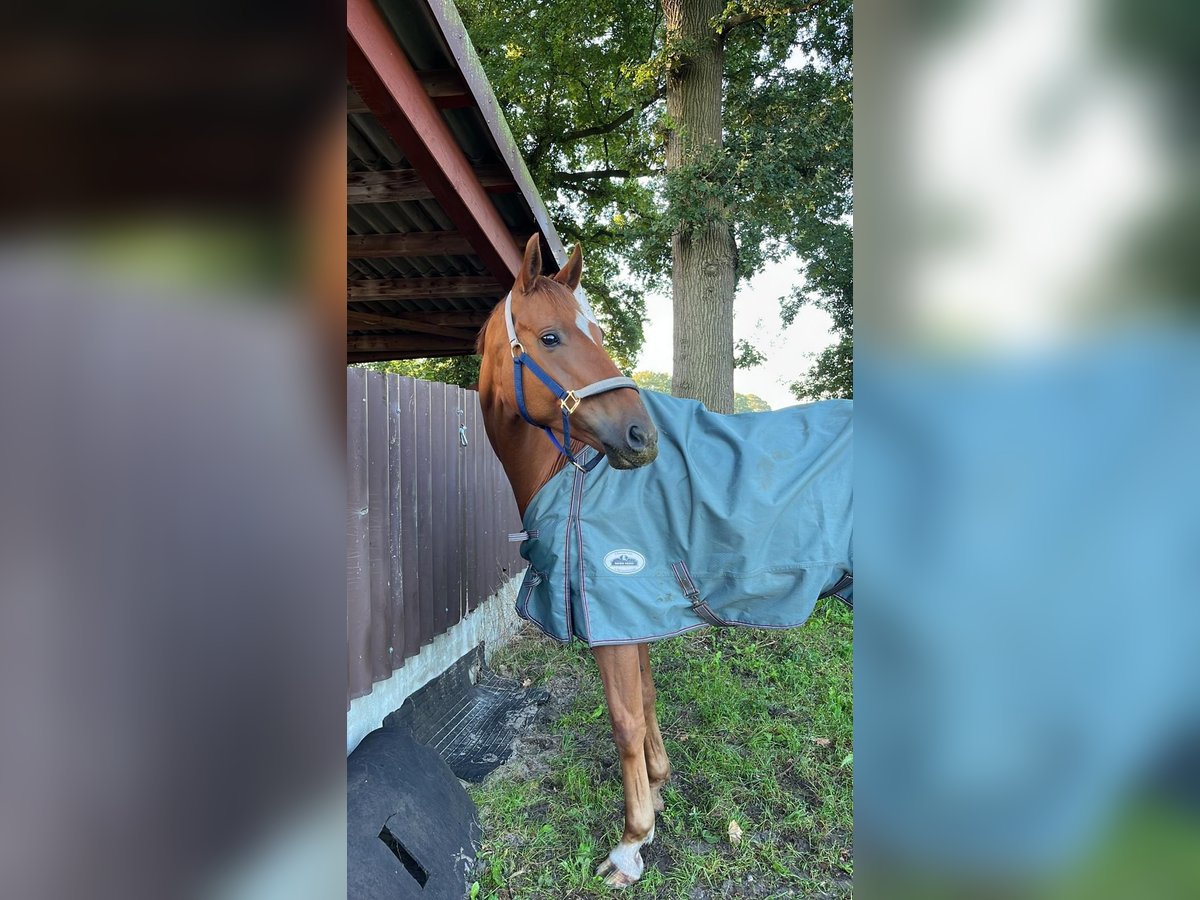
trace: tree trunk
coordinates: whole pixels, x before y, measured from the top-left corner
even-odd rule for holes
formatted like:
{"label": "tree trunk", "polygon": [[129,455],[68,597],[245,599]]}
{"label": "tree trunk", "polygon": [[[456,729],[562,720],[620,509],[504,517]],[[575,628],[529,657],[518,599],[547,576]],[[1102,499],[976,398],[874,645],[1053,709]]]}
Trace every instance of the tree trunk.
{"label": "tree trunk", "polygon": [[[711,200],[709,222],[687,232],[677,226],[672,236],[674,337],[673,360],[673,394],[699,400],[714,412],[733,413],[734,404],[733,375],[733,303],[735,288],[735,251],[732,231],[719,200]],[[668,133],[666,163],[668,177],[679,167],[722,148],[722,122],[724,46],[710,23],[724,8],[723,0],[661,0],[666,22],[668,46],[676,48],[667,76],[666,104],[671,127]]]}

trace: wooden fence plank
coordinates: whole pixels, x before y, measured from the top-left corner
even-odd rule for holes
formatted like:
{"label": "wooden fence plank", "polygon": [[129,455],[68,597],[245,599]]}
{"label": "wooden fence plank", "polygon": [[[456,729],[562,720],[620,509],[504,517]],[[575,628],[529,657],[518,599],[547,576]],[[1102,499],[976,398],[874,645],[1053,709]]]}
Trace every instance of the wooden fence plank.
{"label": "wooden fence plank", "polygon": [[444,566],[446,589],[443,597],[447,629],[460,621],[458,597],[461,564],[458,537],[459,525],[458,506],[459,472],[457,429],[457,386],[445,385],[445,416],[439,427],[445,450],[445,504],[446,518],[444,540],[445,553]]}
{"label": "wooden fence plank", "polygon": [[419,553],[418,546],[418,510],[417,481],[421,470],[417,452],[417,438],[416,383],[412,378],[399,378],[400,407],[397,428],[400,438],[400,456],[403,461],[400,474],[400,501],[403,519],[401,535],[401,567],[404,574],[403,588],[405,608],[404,617],[404,655],[406,659],[419,653],[421,637]]}
{"label": "wooden fence plank", "polygon": [[465,609],[469,612],[478,607],[478,599],[479,580],[477,576],[478,548],[475,538],[475,528],[478,497],[477,473],[481,450],[477,443],[480,439],[476,416],[478,408],[477,395],[472,391],[464,391],[462,396],[463,420],[467,435],[468,447],[464,457],[464,470],[462,496],[463,511],[464,586]]}
{"label": "wooden fence plank", "polygon": [[350,697],[362,696],[370,691],[372,682],[370,661],[368,657],[369,637],[372,628],[367,525],[369,500],[365,408],[365,373],[361,370],[350,369],[347,379],[347,629]]}
{"label": "wooden fence plank", "polygon": [[419,584],[420,624],[419,640],[422,645],[429,642],[436,633],[433,567],[434,569],[433,487],[434,483],[431,460],[431,434],[428,426],[431,412],[432,384],[418,380],[415,385],[416,393],[415,422],[416,434],[417,500],[418,561],[417,574]]}
{"label": "wooden fence plank", "polygon": [[[493,501],[489,506],[488,524],[485,538],[488,544],[488,553],[486,565],[489,581],[499,581],[498,561],[500,549],[497,545],[497,535],[498,525],[497,504]],[[488,496],[494,498],[497,485],[497,478],[494,470],[488,470]]]}
{"label": "wooden fence plank", "polygon": [[455,556],[455,622],[460,622],[467,613],[467,575],[470,559],[467,553],[467,536],[464,530],[467,526],[467,493],[470,489],[467,483],[467,457],[470,451],[470,438],[467,439],[467,446],[463,446],[458,426],[467,424],[466,391],[456,386],[454,390],[454,417],[450,421],[449,433],[450,447],[455,457],[455,473],[454,496],[451,500],[454,512]]}
{"label": "wooden fence plank", "polygon": [[388,373],[385,377],[386,383],[388,451],[387,495],[389,531],[387,554],[389,577],[389,602],[392,610],[389,633],[389,661],[393,668],[401,667],[405,658],[405,639],[406,615],[402,558],[402,549],[406,531],[403,526],[401,498],[402,472],[412,464],[401,457],[399,431],[401,420],[399,384],[400,376]]}
{"label": "wooden fence plank", "polygon": [[[490,538],[491,526],[491,502],[485,502],[480,508],[476,526],[476,538],[479,548],[477,567],[481,582],[485,585],[492,580],[489,570],[489,561],[491,546]],[[481,470],[479,479],[476,485],[476,489],[481,497],[486,499],[490,493],[491,472],[490,467],[484,466]]]}
{"label": "wooden fence plank", "polygon": [[461,467],[457,429],[460,387],[454,385],[446,385],[446,418],[443,427],[447,451],[447,532],[446,536],[447,554],[447,623],[449,628],[461,620],[461,607],[459,599],[462,563],[460,534],[461,524],[459,497],[461,486]]}
{"label": "wooden fence plank", "polygon": [[[460,551],[459,586],[460,619],[470,612],[469,600],[470,596],[469,586],[472,560],[468,538],[469,521],[467,505],[467,500],[470,490],[469,477],[475,450],[469,435],[470,415],[469,401],[471,397],[468,391],[459,388],[457,392],[456,432],[452,439],[459,458],[459,472],[457,505],[459,526],[458,530]],[[457,430],[458,424],[468,431],[467,445],[463,446]]]}
{"label": "wooden fence plank", "polygon": [[375,680],[388,677],[391,672],[388,650],[391,627],[389,544],[390,533],[388,493],[388,420],[385,378],[377,373],[370,373],[366,380],[366,408],[368,487],[368,541],[372,628],[370,634],[369,652],[372,665],[372,675]]}
{"label": "wooden fence plank", "polygon": [[433,488],[431,512],[432,580],[433,593],[432,604],[434,628],[425,638],[430,639],[445,630],[447,626],[446,603],[446,557],[447,553],[446,534],[447,515],[446,504],[446,488],[447,476],[444,431],[446,389],[443,383],[431,383],[430,416],[426,424],[431,440],[431,471]]}

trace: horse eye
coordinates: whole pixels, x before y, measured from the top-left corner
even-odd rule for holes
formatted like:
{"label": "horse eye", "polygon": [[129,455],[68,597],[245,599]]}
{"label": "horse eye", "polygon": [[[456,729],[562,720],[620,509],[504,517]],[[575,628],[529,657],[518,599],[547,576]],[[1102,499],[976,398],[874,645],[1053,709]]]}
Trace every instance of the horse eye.
{"label": "horse eye", "polygon": [[545,347],[553,347],[559,345],[560,339],[558,335],[554,333],[547,333],[541,336],[541,341]]}

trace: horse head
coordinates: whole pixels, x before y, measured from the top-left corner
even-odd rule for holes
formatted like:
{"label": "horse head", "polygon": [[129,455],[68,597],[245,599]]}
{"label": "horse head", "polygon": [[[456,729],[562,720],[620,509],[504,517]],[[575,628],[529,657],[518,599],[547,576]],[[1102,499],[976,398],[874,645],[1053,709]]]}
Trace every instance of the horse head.
{"label": "horse head", "polygon": [[480,352],[484,356],[480,379],[480,394],[500,403],[509,411],[546,430],[568,459],[579,466],[570,447],[571,439],[581,441],[606,456],[612,468],[634,469],[652,462],[657,456],[657,431],[632,381],[622,375],[604,347],[603,333],[587,303],[576,295],[582,269],[581,249],[576,246],[564,267],[552,278],[543,276],[539,240],[536,234],[527,242],[521,267],[511,292],[480,334]]}

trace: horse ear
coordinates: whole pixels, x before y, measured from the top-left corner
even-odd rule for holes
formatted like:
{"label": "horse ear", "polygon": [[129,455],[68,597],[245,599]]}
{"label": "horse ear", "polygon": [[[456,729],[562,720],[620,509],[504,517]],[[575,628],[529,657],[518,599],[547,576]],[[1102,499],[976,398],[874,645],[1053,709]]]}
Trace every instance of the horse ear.
{"label": "horse ear", "polygon": [[566,286],[572,291],[576,289],[580,281],[582,265],[581,245],[576,244],[567,262],[553,278],[557,282]]}
{"label": "horse ear", "polygon": [[542,262],[540,248],[540,235],[535,233],[530,238],[526,245],[522,264],[516,280],[516,288],[523,292],[528,290],[542,273]]}

